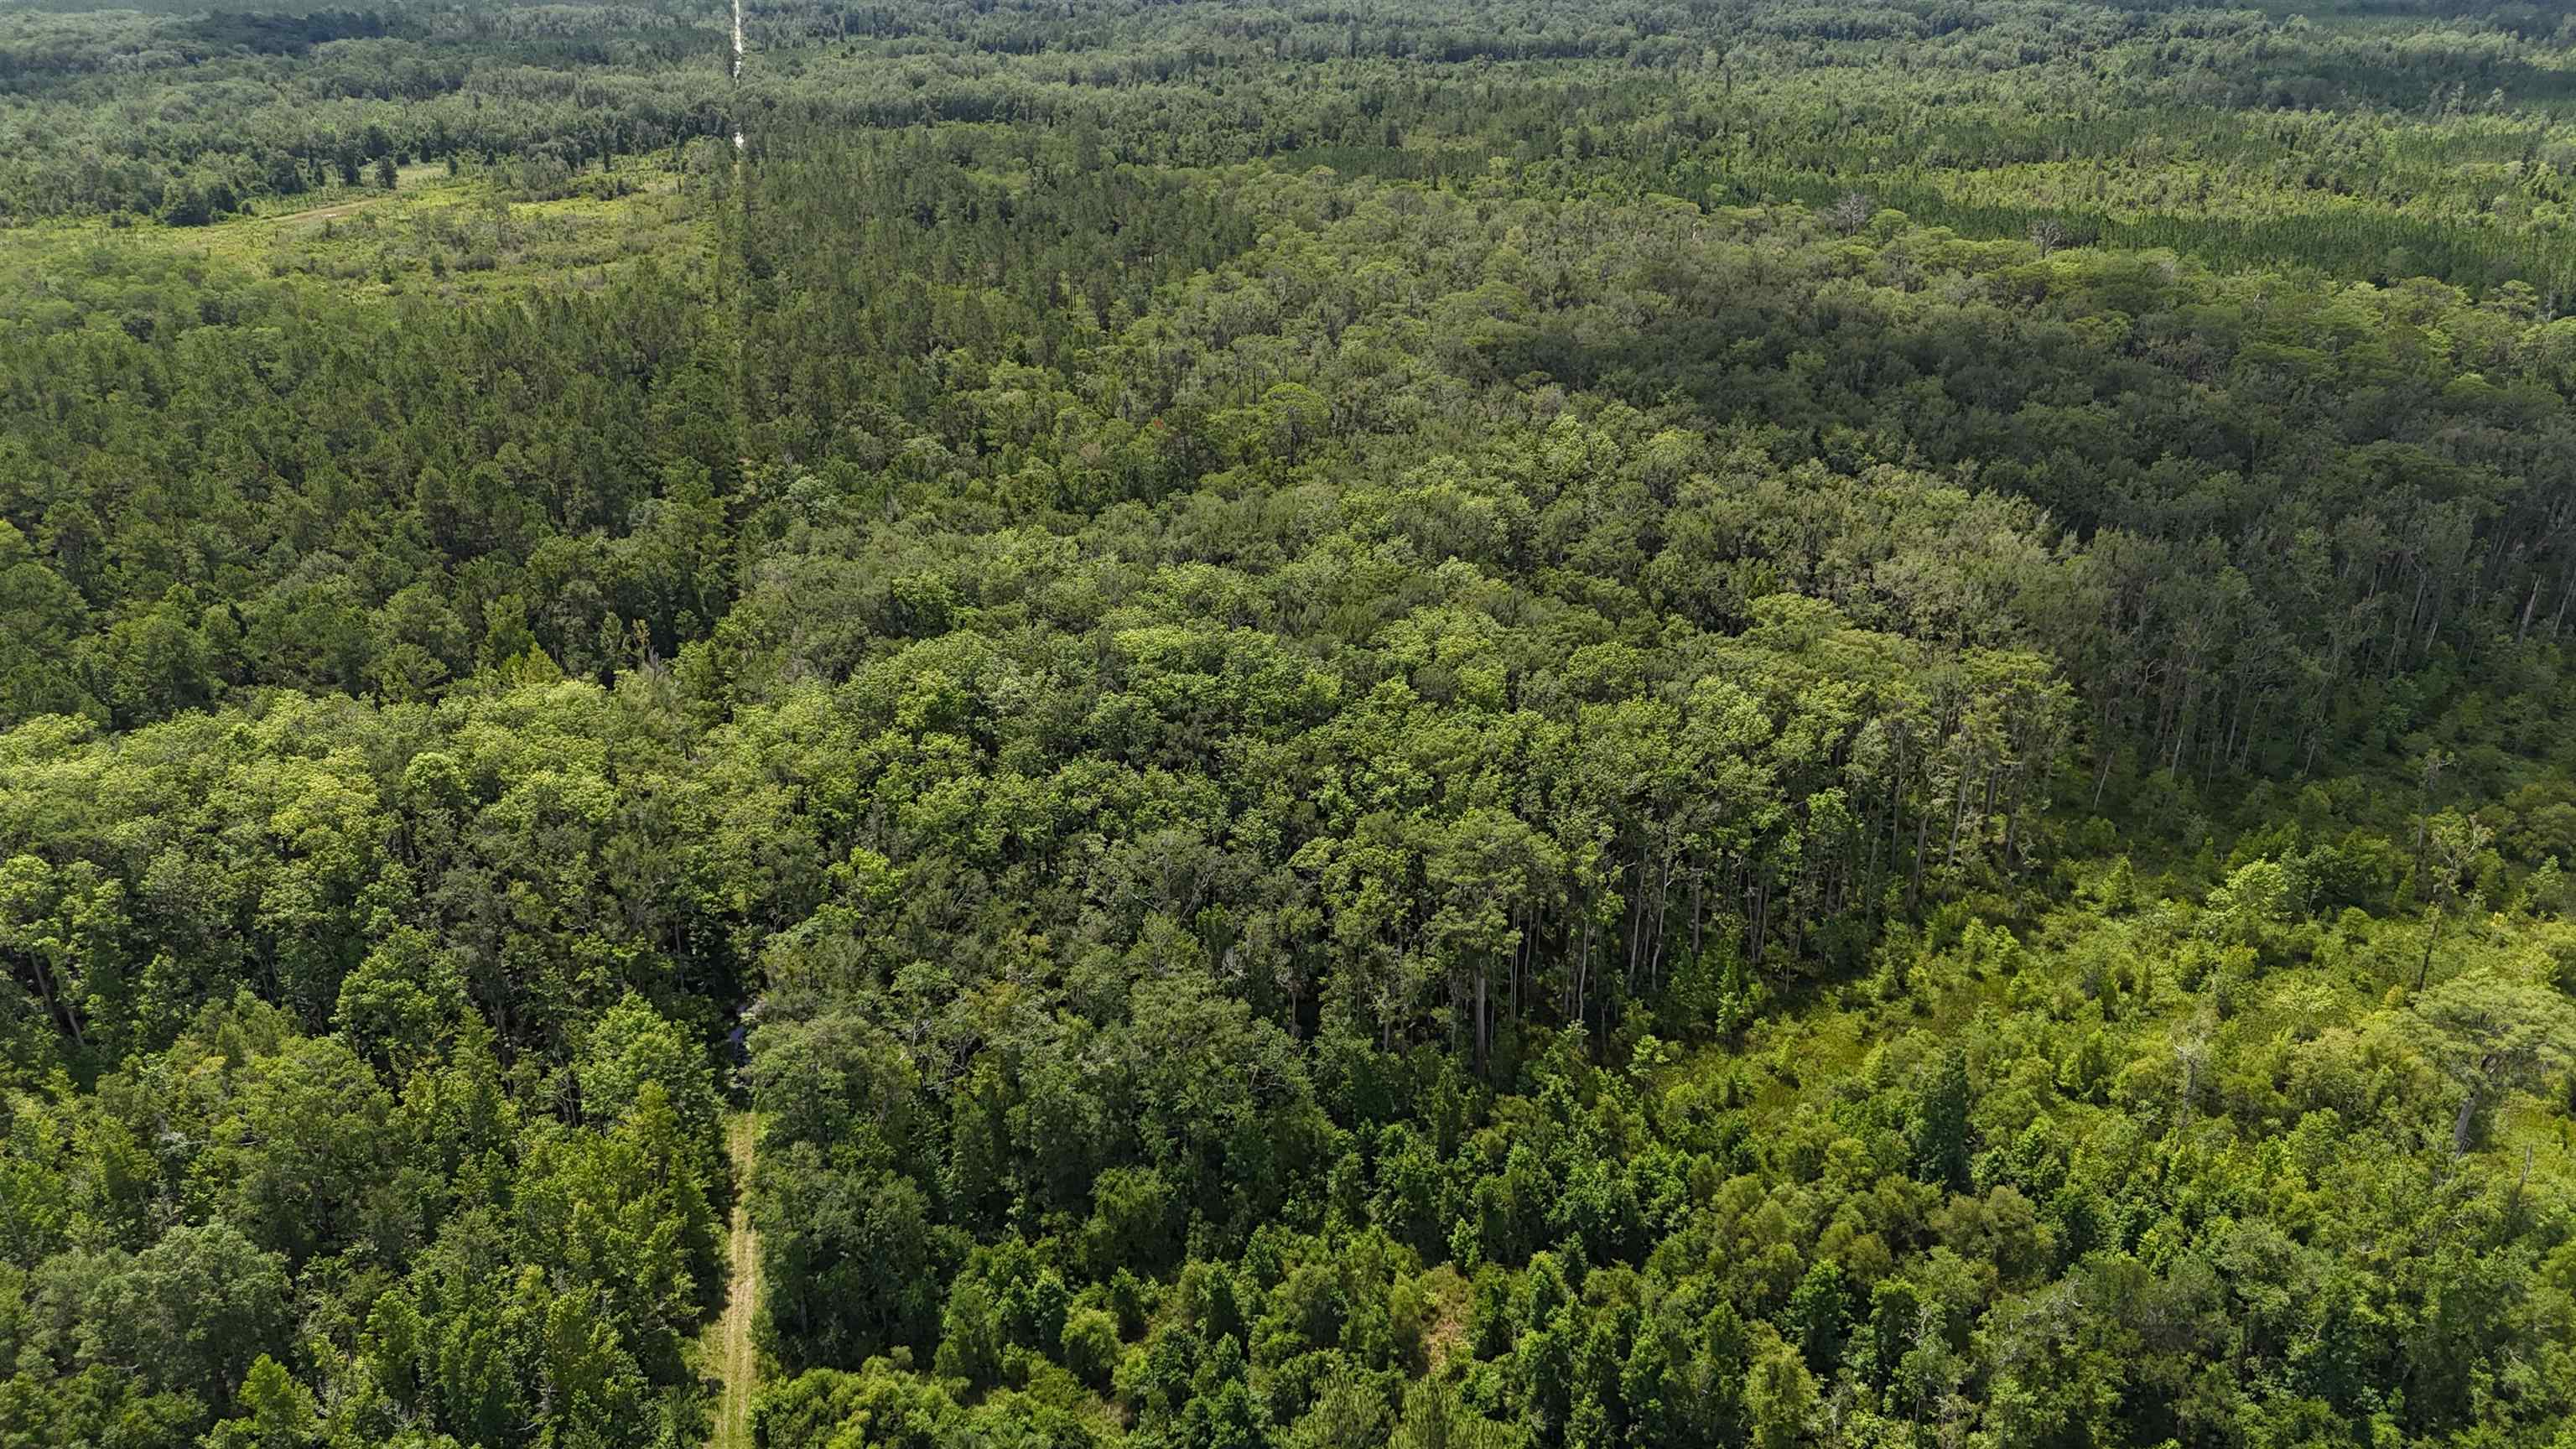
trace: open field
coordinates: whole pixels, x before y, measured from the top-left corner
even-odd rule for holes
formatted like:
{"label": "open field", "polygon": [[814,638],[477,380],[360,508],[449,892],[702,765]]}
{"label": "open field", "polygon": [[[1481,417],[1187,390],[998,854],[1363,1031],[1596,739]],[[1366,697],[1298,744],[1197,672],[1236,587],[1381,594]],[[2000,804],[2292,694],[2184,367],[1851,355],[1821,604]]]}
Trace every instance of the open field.
{"label": "open field", "polygon": [[495,179],[470,171],[452,176],[438,164],[405,166],[394,191],[335,189],[314,206],[234,217],[196,228],[117,224],[97,219],[0,230],[0,272],[24,278],[68,268],[107,271],[144,259],[235,268],[274,278],[300,277],[325,282],[345,295],[464,298],[512,291],[597,288],[650,257],[666,267],[691,268],[705,260],[712,228],[673,167],[630,159],[613,174],[585,176],[583,193],[541,200],[513,200]]}

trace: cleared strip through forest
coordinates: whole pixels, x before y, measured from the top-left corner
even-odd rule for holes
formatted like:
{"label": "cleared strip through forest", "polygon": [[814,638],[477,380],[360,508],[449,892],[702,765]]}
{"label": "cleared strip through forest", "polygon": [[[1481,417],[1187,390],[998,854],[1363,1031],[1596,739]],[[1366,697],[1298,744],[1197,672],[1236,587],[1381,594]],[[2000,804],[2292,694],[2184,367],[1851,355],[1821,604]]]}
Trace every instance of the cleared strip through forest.
{"label": "cleared strip through forest", "polygon": [[758,1358],[752,1331],[759,1293],[758,1244],[750,1213],[751,1183],[758,1135],[757,1120],[749,1111],[732,1115],[727,1126],[727,1145],[735,1186],[728,1236],[728,1282],[724,1306],[706,1345],[708,1360],[720,1377],[722,1389],[708,1443],[711,1449],[749,1449],[753,1442],[750,1423],[752,1402],[758,1387]]}

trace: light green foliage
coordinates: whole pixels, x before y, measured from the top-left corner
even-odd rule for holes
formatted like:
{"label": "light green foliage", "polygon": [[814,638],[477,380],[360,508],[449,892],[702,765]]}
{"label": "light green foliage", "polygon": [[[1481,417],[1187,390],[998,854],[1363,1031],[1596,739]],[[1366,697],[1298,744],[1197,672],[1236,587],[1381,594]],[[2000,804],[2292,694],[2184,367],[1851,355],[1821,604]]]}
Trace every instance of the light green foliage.
{"label": "light green foliage", "polygon": [[2259,859],[2235,870],[2224,884],[2209,892],[2199,926],[2206,938],[2224,945],[2263,947],[2292,912],[2291,879],[2277,862]]}
{"label": "light green foliage", "polygon": [[2466,1151],[2485,1111],[2506,1094],[2534,1089],[2550,1074],[2565,1070],[2576,1058],[2576,1009],[2563,994],[2489,970],[2464,973],[2439,983],[2413,1003],[2425,1050],[2457,1084],[2462,1094],[2451,1139],[2454,1152]]}

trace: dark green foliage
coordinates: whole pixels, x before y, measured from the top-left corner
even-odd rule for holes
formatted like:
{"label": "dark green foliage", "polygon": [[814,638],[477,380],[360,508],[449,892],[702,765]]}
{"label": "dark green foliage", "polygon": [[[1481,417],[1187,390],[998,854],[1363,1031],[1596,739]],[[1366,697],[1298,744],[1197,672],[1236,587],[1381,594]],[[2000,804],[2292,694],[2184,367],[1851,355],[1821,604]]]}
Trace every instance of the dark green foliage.
{"label": "dark green foliage", "polygon": [[1907,1136],[1916,1175],[1940,1186],[1963,1188],[1969,1184],[1971,1090],[1966,1059],[1962,1051],[1954,1047],[1927,1064],[1907,1121]]}

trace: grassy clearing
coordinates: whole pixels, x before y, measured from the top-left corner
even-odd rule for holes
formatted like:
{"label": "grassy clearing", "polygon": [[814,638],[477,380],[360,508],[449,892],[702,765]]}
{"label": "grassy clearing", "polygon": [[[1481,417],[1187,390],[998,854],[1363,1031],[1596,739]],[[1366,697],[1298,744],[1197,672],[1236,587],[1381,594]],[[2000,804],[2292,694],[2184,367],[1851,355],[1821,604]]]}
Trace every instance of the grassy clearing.
{"label": "grassy clearing", "polygon": [[531,291],[596,289],[647,259],[691,271],[708,257],[713,234],[700,199],[671,166],[628,159],[613,176],[583,178],[592,187],[611,187],[624,194],[581,194],[546,200],[511,200],[492,179],[470,173],[451,177],[441,165],[404,167],[394,191],[348,188],[322,193],[295,210],[237,217],[195,228],[89,222],[0,230],[0,274],[38,279],[53,273],[103,270],[100,261],[149,260],[232,269],[273,278],[311,278],[344,294],[370,296],[420,295],[458,299]]}
{"label": "grassy clearing", "polygon": [[757,1235],[751,1223],[749,1209],[752,1171],[758,1135],[757,1119],[748,1112],[735,1114],[727,1124],[727,1145],[737,1188],[727,1241],[729,1264],[727,1293],[723,1309],[708,1328],[702,1346],[702,1365],[720,1379],[721,1391],[708,1443],[711,1449],[752,1449],[751,1406],[758,1387],[758,1355],[752,1332],[759,1290]]}

